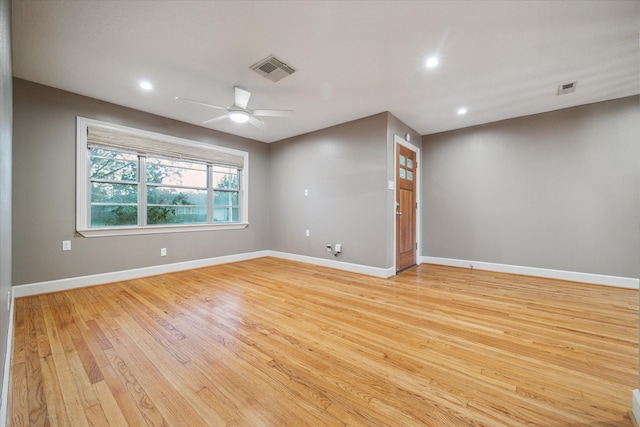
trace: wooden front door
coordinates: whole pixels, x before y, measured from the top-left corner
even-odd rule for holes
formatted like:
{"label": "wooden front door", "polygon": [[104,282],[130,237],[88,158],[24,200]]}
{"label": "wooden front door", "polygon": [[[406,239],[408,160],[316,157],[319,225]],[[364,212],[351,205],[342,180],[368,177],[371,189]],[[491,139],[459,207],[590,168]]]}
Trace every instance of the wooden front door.
{"label": "wooden front door", "polygon": [[396,171],[396,271],[401,271],[416,264],[416,254],[417,250],[416,239],[416,212],[417,208],[416,199],[416,188],[417,170],[416,153],[408,148],[397,143]]}

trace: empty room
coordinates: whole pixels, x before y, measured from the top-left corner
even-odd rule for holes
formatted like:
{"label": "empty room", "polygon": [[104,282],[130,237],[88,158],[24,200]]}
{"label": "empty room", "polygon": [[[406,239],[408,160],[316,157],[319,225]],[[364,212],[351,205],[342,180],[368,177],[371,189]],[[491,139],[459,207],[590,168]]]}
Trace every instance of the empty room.
{"label": "empty room", "polygon": [[0,0],[0,426],[637,426],[640,419],[638,290],[640,286],[640,2],[636,0],[582,1],[330,1]]}

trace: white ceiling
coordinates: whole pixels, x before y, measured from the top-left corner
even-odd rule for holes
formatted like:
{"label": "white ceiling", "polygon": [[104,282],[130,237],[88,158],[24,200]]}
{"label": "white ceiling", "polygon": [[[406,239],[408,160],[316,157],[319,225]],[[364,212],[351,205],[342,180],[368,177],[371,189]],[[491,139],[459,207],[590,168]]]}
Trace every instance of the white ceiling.
{"label": "white ceiling", "polygon": [[[223,106],[233,104],[233,85],[239,85],[252,92],[249,108],[294,109],[296,118],[265,118],[266,128],[259,129],[227,120],[210,124],[211,128],[269,143],[388,110],[422,135],[640,93],[640,1],[164,1],[102,1],[14,0],[12,4],[13,69],[17,77],[198,125],[220,112],[174,100],[177,95]],[[273,53],[298,71],[276,84],[250,70],[249,66]],[[576,92],[561,96],[556,95],[558,85],[578,80]],[[425,60],[435,53],[440,59],[440,65],[431,71],[424,66]],[[141,79],[151,80],[155,89],[146,93],[137,86]],[[459,117],[455,111],[464,105],[469,112]]]}

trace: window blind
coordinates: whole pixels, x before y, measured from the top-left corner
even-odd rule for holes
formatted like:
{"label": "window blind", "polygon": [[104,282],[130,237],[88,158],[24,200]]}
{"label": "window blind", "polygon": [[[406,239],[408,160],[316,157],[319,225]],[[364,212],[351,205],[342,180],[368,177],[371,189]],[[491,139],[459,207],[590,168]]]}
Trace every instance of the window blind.
{"label": "window blind", "polygon": [[211,146],[211,148],[194,145],[182,144],[130,134],[125,132],[104,128],[92,126],[87,126],[87,145],[109,148],[117,148],[129,151],[133,151],[144,155],[148,154],[164,156],[186,160],[204,161],[224,165],[232,166],[242,169],[244,166],[244,156],[224,151]]}

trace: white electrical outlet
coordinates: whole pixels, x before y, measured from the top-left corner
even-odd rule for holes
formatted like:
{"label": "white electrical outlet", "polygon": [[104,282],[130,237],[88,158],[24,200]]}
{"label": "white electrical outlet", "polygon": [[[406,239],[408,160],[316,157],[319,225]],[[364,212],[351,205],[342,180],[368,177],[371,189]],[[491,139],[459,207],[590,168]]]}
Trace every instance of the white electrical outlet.
{"label": "white electrical outlet", "polygon": [[160,253],[160,255],[164,257],[165,256],[167,256],[167,249],[165,248],[161,248]]}
{"label": "white electrical outlet", "polygon": [[309,237],[310,235],[310,231],[311,230],[307,229],[305,235],[306,233],[306,237]]}
{"label": "white electrical outlet", "polygon": [[304,196],[308,196],[309,195],[309,191],[310,190],[306,189],[304,191]]}
{"label": "white electrical outlet", "polygon": [[71,249],[71,242],[70,240],[66,240],[62,242],[62,250],[65,251],[70,251]]}

